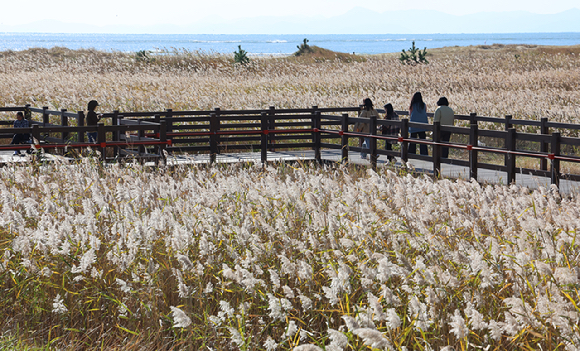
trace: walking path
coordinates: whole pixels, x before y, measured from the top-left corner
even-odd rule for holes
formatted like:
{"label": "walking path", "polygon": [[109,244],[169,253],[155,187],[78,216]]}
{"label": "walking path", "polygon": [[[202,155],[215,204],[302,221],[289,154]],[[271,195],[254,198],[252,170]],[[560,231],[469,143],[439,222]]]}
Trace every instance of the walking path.
{"label": "walking path", "polygon": [[[267,161],[289,162],[314,160],[314,150],[301,150],[299,151],[287,151],[267,152]],[[216,163],[237,163],[244,162],[259,163],[261,159],[261,152],[222,153],[216,156]],[[177,155],[168,157],[167,165],[194,164],[202,164],[209,163],[210,159],[208,154],[193,154],[189,155]],[[535,176],[527,174],[516,174],[516,184],[533,189],[541,187],[550,188],[550,178]],[[478,179],[479,183],[505,184],[507,177],[506,172],[483,169],[478,169]],[[454,178],[469,179],[469,168],[457,165],[442,164],[441,175],[447,178]],[[12,151],[0,151],[0,164],[12,164],[29,162],[29,158],[25,156],[14,156]],[[560,193],[571,194],[580,191],[580,182],[560,179]],[[431,162],[418,160],[409,160],[409,164],[418,172],[432,173],[433,166]],[[321,150],[322,160],[341,162],[341,150]],[[361,159],[358,152],[349,152],[349,160],[350,164],[371,165],[368,160]],[[45,154],[47,161],[70,160],[61,156],[49,154]],[[388,164],[386,156],[380,156],[377,162],[377,167],[384,167]],[[400,158],[396,158],[395,168],[401,168]]]}

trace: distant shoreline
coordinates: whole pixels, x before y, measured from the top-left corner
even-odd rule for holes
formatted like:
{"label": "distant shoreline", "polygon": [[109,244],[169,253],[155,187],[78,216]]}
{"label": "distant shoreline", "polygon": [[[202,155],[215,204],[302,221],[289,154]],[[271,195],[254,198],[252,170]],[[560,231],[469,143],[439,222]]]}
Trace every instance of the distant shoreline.
{"label": "distant shoreline", "polygon": [[101,51],[136,52],[144,50],[154,52],[162,49],[166,51],[175,50],[195,51],[209,53],[231,54],[241,46],[250,56],[285,56],[293,54],[306,37],[311,45],[338,52],[371,55],[401,52],[402,49],[408,49],[414,41],[417,47],[432,50],[447,47],[462,47],[492,45],[572,46],[580,44],[580,32],[546,33],[454,34],[377,34],[373,35],[345,34],[320,35],[312,34],[290,35],[244,35],[240,34],[228,35],[198,34],[193,35],[177,34],[117,34],[25,33],[0,33],[0,51],[12,50],[19,51],[31,48],[41,48],[64,47],[71,49],[95,49]]}

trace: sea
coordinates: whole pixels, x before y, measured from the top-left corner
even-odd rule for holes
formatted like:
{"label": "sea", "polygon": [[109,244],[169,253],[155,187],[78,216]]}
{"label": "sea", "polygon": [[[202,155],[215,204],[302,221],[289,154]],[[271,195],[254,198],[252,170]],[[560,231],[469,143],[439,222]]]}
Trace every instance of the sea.
{"label": "sea", "polygon": [[306,38],[309,45],[314,45],[339,52],[362,54],[374,54],[398,52],[410,48],[413,41],[419,49],[461,46],[504,44],[520,44],[566,46],[580,44],[580,32],[552,33],[449,34],[378,34],[374,35],[324,34],[282,34],[278,35],[238,34],[128,34],[20,33],[0,32],[0,51],[11,50],[16,51],[37,48],[65,47],[71,49],[94,49],[115,52],[135,52],[144,50],[154,52],[169,52],[177,50],[197,51],[210,54],[215,53],[227,54],[232,53],[240,47],[251,56],[280,56],[291,55]]}

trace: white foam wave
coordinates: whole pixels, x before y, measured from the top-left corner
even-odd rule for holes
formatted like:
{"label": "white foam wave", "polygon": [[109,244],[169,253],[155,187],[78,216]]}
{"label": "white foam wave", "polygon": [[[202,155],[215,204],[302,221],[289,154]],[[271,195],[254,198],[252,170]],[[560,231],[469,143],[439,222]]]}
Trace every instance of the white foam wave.
{"label": "white foam wave", "polygon": [[211,44],[220,43],[240,43],[243,41],[239,40],[222,40],[224,41],[216,40],[215,41],[209,40],[190,40],[190,42],[195,43],[213,43]]}

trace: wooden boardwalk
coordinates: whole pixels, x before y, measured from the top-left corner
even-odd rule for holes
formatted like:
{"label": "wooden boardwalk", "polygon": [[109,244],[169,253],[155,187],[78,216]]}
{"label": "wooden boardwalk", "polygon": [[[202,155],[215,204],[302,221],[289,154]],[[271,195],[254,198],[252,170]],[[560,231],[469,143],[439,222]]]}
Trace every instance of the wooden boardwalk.
{"label": "wooden boardwalk", "polygon": [[[30,134],[46,152],[45,160],[71,161],[59,155],[66,149],[82,150],[90,147],[99,151],[101,162],[139,162],[152,165],[164,159],[162,155],[169,154],[165,161],[170,165],[186,164],[283,161],[287,162],[315,160],[326,162],[341,162],[344,158],[351,164],[364,164],[373,168],[386,166],[386,155],[396,156],[398,161],[391,167],[403,167],[402,160],[409,160],[407,164],[418,172],[431,173],[436,172],[443,177],[468,179],[473,176],[481,183],[516,184],[532,188],[558,186],[562,193],[575,193],[580,183],[580,174],[562,174],[562,167],[573,173],[579,168],[580,158],[577,151],[580,146],[580,137],[575,137],[580,130],[580,124],[550,122],[546,117],[539,120],[517,120],[508,115],[503,118],[469,115],[455,115],[458,126],[441,126],[438,121],[431,124],[409,122],[407,118],[392,120],[352,117],[360,111],[360,107],[351,107],[288,109],[236,110],[186,111],[124,112],[115,111],[102,115],[108,122],[86,127],[84,112],[50,111],[48,107],[36,108],[28,106],[0,108],[0,111],[10,112],[23,111],[32,114],[30,128],[0,128],[0,135],[7,139],[17,132]],[[31,159],[25,156],[13,156],[13,147],[4,144],[0,153],[0,165],[24,163]],[[361,160],[359,153],[364,150],[356,143],[362,137],[370,139],[367,151],[374,161]],[[407,148],[412,144],[424,144],[429,150],[429,155],[410,155]],[[430,138],[421,140],[411,138],[408,132],[411,128],[425,129]],[[401,133],[397,136],[376,135],[379,129],[390,126],[398,127]],[[443,159],[442,152],[445,147],[458,150],[462,159]],[[385,141],[395,141],[400,144],[400,152],[383,150]],[[370,133],[359,133],[351,131],[357,123],[369,123]],[[85,137],[86,132],[97,133],[96,143],[88,143]],[[443,132],[453,134],[452,142],[442,141]],[[397,111],[401,117],[407,115],[407,111]],[[0,124],[10,125],[9,120]]]}
{"label": "wooden boardwalk", "polygon": [[[311,161],[315,160],[315,154],[313,150],[302,150],[298,151],[267,151],[268,162],[290,162]],[[219,164],[238,163],[261,163],[261,152],[241,152],[239,153],[229,153],[217,154],[215,163]],[[170,155],[166,161],[169,166],[196,164],[210,164],[210,154],[191,154],[189,155]],[[516,173],[515,184],[537,190],[539,187],[550,188],[550,182],[549,178],[520,173]],[[507,184],[507,173],[493,170],[480,169],[478,173],[478,181],[483,184]],[[446,178],[454,178],[469,180],[469,168],[464,166],[448,164],[441,164],[441,175]],[[30,162],[31,158],[24,156],[14,156],[12,152],[0,151],[0,165],[21,164]],[[433,163],[426,161],[411,159],[407,163],[419,173],[433,174]],[[576,193],[580,191],[580,182],[567,180],[565,178],[560,180],[560,192],[564,194]],[[341,150],[324,150],[320,151],[324,162],[341,162]],[[349,163],[353,164],[371,166],[370,162],[361,158],[358,152],[350,151],[349,156]],[[402,168],[400,157],[395,164],[387,162],[386,156],[380,156],[377,162],[377,167],[391,166],[395,169]],[[44,154],[48,161],[73,161],[75,160],[52,154]],[[147,165],[155,166],[152,162]]]}

